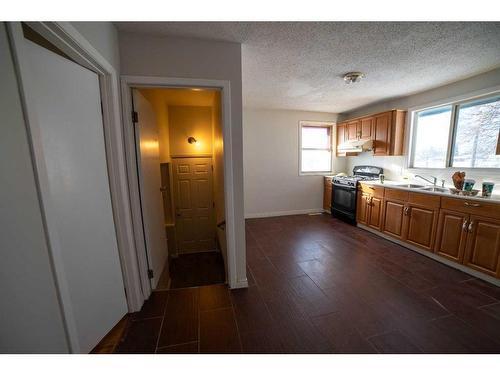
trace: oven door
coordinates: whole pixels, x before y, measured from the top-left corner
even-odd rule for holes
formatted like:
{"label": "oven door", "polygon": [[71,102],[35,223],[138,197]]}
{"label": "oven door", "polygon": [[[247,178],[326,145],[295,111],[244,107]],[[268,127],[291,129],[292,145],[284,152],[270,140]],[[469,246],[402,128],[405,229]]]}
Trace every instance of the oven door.
{"label": "oven door", "polygon": [[332,214],[346,217],[351,220],[355,220],[356,208],[356,188],[343,185],[339,185],[333,184],[332,195]]}

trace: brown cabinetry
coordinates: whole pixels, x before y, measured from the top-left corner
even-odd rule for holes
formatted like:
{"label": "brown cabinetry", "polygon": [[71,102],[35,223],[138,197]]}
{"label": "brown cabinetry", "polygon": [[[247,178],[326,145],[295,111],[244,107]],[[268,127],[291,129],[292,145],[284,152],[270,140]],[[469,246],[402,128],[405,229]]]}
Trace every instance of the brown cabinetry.
{"label": "brown cabinetry", "polygon": [[331,208],[332,188],[332,177],[324,177],[324,188],[323,205],[323,209],[329,212],[330,212]]}
{"label": "brown cabinetry", "polygon": [[467,242],[464,263],[467,266],[495,277],[500,277],[500,264],[499,260],[500,254],[500,220],[473,215],[471,215],[467,227]]}
{"label": "brown cabinetry", "polygon": [[364,183],[360,183],[358,198],[357,217],[358,223],[371,227],[410,245],[433,252],[438,255],[493,277],[500,278],[500,205],[491,202],[454,198],[389,188]]}
{"label": "brown cabinetry", "polygon": [[367,225],[380,231],[382,223],[382,216],[384,188],[370,186],[362,184],[359,189],[357,201],[357,207],[356,218],[357,222]]}
{"label": "brown cabinetry", "polygon": [[468,214],[444,209],[440,210],[437,232],[436,244],[435,249],[435,253],[448,259],[462,264],[465,246],[467,231]]}
{"label": "brown cabinetry", "polygon": [[342,142],[360,139],[373,140],[373,152],[375,156],[403,155],[403,147],[406,115],[406,111],[396,110],[393,110],[350,120],[337,124],[337,148]]}

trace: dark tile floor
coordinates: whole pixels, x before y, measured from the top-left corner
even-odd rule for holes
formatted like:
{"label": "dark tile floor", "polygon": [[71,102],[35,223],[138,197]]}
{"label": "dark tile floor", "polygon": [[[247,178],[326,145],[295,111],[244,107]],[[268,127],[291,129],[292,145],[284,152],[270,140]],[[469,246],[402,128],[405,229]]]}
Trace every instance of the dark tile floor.
{"label": "dark tile floor", "polygon": [[223,283],[225,282],[225,271],[223,258],[220,252],[200,252],[202,253],[183,254],[170,260],[170,277],[171,281],[170,288],[184,288]]}
{"label": "dark tile floor", "polygon": [[314,216],[301,215],[276,218],[248,220],[246,226],[249,288],[230,291],[223,285],[216,285],[157,292],[146,303],[141,312],[131,315],[128,328],[115,351],[121,353],[412,353],[500,353],[500,289],[470,276],[326,215]]}

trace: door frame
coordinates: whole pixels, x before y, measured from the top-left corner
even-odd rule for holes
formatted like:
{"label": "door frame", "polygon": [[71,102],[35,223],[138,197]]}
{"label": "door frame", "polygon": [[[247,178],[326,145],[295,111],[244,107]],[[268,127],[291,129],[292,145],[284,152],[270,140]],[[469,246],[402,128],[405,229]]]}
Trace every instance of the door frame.
{"label": "door frame", "polygon": [[[136,168],[135,145],[133,136],[132,105],[132,89],[137,88],[200,88],[219,89],[221,93],[223,139],[224,145],[224,190],[226,227],[228,283],[230,288],[239,288],[248,286],[247,280],[238,280],[237,269],[236,235],[235,220],[234,185],[232,145],[231,122],[231,90],[230,81],[226,80],[147,76],[131,76],[123,75],[121,80],[122,114],[123,118],[125,150],[127,159],[128,182],[134,229],[134,233],[142,233],[142,220],[140,216],[140,205],[138,187],[139,181]],[[147,272],[146,254],[145,250],[144,237],[136,235],[136,254],[140,268],[142,289],[148,296],[151,292]]]}
{"label": "door frame", "polygon": [[[117,72],[109,62],[68,22],[25,22],[34,30],[61,50],[77,63],[95,72],[99,77],[102,104],[104,137],[106,160],[114,222],[117,242],[128,309],[131,312],[139,310],[144,302],[134,244],[135,236],[133,229],[129,197],[125,151],[123,143],[123,132],[120,115],[119,81]],[[40,128],[36,118],[35,106],[29,82],[26,78],[28,69],[22,26],[19,21],[6,24],[16,70],[31,154],[33,162],[36,185],[52,270],[70,352],[80,352],[71,301],[62,267],[61,249],[57,239],[57,234],[49,231],[50,225],[54,219],[54,212],[51,202],[44,198],[49,187],[47,172],[43,164],[43,151],[40,135]]]}

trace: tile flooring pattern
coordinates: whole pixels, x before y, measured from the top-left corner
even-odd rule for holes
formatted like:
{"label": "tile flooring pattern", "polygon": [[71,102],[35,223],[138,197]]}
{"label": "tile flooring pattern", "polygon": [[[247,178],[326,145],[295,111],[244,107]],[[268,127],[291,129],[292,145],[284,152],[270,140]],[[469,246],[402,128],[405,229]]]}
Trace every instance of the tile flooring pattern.
{"label": "tile flooring pattern", "polygon": [[213,252],[205,252],[185,254],[180,255],[176,258],[170,259],[170,276],[171,282],[170,286],[172,289],[179,288],[183,288],[221,283],[225,283],[225,273],[224,262],[221,253],[212,251]]}
{"label": "tile flooring pattern", "polygon": [[115,352],[122,353],[352,353],[500,353],[500,289],[362,230],[325,215],[315,216],[300,215],[276,218],[256,219],[246,221],[247,256],[249,288],[230,291],[223,285],[155,292],[140,312],[132,315],[128,328]]}

